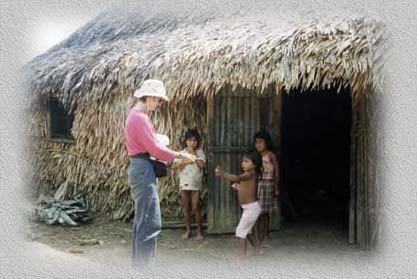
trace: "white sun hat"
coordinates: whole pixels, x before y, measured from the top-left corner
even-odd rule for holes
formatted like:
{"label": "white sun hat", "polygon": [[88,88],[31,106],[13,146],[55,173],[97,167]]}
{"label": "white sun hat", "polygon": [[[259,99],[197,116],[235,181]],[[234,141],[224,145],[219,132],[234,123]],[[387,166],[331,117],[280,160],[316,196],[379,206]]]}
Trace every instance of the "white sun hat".
{"label": "white sun hat", "polygon": [[169,101],[169,100],[166,94],[166,90],[164,85],[162,81],[153,79],[147,79],[149,80],[145,80],[141,87],[134,92],[134,97],[139,98],[146,97],[144,96],[158,97],[164,99],[165,101]]}

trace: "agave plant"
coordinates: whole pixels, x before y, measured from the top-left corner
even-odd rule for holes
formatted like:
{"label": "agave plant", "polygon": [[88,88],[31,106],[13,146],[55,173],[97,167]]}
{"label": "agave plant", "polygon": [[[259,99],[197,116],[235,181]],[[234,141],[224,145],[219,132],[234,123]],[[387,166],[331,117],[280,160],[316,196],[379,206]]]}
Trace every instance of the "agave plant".
{"label": "agave plant", "polygon": [[77,226],[80,223],[85,223],[90,221],[94,219],[95,215],[95,210],[91,206],[84,192],[79,192],[74,195],[72,199],[66,200],[60,200],[55,198],[41,197],[38,201],[35,207],[35,213],[41,221],[50,224]]}

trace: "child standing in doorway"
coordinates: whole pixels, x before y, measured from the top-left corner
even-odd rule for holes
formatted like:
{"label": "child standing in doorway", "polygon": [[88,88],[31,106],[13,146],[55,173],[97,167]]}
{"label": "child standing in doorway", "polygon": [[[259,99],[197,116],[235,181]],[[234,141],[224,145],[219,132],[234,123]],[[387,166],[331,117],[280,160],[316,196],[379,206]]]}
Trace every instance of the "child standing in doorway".
{"label": "child standing in doorway", "polygon": [[277,203],[277,199],[279,195],[279,167],[277,158],[273,151],[273,145],[271,137],[269,133],[263,130],[261,130],[254,135],[254,145],[256,150],[261,154],[263,163],[263,171],[261,180],[259,181],[258,192],[258,197],[261,209],[261,215],[259,219],[263,222],[263,238],[261,242],[263,246],[268,246],[270,241],[269,235],[270,215],[273,211],[278,209]]}
{"label": "child standing in doorway", "polygon": [[174,161],[173,168],[179,170],[180,192],[182,205],[184,212],[184,216],[185,232],[182,238],[187,240],[191,234],[190,220],[191,218],[190,209],[190,200],[191,202],[191,212],[195,219],[195,223],[197,224],[197,240],[202,240],[204,239],[200,209],[200,193],[202,189],[203,170],[205,166],[205,155],[202,149],[200,149],[200,135],[196,129],[188,129],[184,136],[184,144],[185,148],[179,154],[187,154],[196,158],[194,162],[186,158]]}
{"label": "child standing in doorway", "polygon": [[242,159],[242,165],[243,173],[239,175],[232,174],[226,172],[219,166],[216,167],[215,172],[216,176],[234,183],[231,187],[238,191],[238,197],[239,203],[243,210],[239,223],[236,229],[236,236],[239,240],[240,259],[246,259],[247,243],[246,238],[247,238],[256,251],[260,253],[260,247],[252,233],[252,229],[261,212],[261,209],[257,197],[257,183],[262,171],[262,159],[260,155],[257,151],[251,151],[246,153],[245,153]]}

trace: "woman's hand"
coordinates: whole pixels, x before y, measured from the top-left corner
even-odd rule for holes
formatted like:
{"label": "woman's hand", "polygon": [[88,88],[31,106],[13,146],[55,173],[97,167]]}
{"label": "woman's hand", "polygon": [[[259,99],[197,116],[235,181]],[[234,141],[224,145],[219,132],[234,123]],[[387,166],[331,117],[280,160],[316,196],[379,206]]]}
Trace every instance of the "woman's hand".
{"label": "woman's hand", "polygon": [[184,162],[194,163],[196,159],[196,156],[191,154],[181,153],[179,153],[179,158]]}
{"label": "woman's hand", "polygon": [[194,161],[189,158],[185,157],[181,159],[181,164],[185,166],[185,165],[192,164],[196,161],[194,159]]}
{"label": "woman's hand", "polygon": [[175,163],[173,164],[173,168],[179,171],[181,171],[189,164],[194,164],[193,157],[188,154],[178,153],[177,153],[176,157],[177,159]]}

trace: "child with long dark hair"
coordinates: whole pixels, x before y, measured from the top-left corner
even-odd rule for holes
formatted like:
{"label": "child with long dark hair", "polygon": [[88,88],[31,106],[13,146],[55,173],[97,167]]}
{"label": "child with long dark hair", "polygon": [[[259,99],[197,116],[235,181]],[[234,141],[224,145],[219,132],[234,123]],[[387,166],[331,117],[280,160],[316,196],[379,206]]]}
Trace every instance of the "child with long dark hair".
{"label": "child with long dark hair", "polygon": [[255,149],[259,152],[262,157],[263,165],[263,172],[258,188],[258,198],[261,209],[261,214],[260,218],[263,224],[263,234],[262,245],[267,246],[269,242],[269,237],[270,215],[273,211],[278,209],[277,203],[277,199],[280,193],[279,188],[279,167],[277,158],[274,152],[274,146],[270,134],[262,129],[254,135],[254,143]]}
{"label": "child with long dark hair", "polygon": [[238,197],[239,203],[243,210],[239,223],[236,229],[236,236],[239,240],[240,259],[246,259],[247,243],[246,238],[247,238],[256,251],[260,253],[260,248],[252,232],[252,228],[259,216],[261,211],[257,196],[257,184],[262,172],[262,159],[259,153],[255,151],[246,152],[243,156],[242,161],[242,167],[243,173],[239,175],[232,174],[224,171],[220,166],[216,167],[215,172],[216,176],[234,183],[231,187],[238,191]]}
{"label": "child with long dark hair", "polygon": [[205,164],[205,155],[202,149],[200,149],[200,135],[196,129],[188,129],[184,136],[184,144],[185,148],[179,153],[190,155],[196,157],[194,162],[187,158],[174,162],[174,168],[179,169],[180,191],[182,205],[184,212],[184,216],[185,232],[182,239],[189,239],[191,232],[190,221],[191,217],[190,212],[190,200],[191,202],[191,212],[194,216],[197,227],[197,240],[204,240],[200,208],[200,195],[202,188],[203,171]]}

